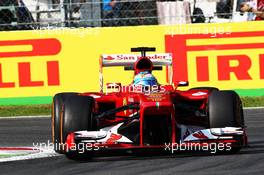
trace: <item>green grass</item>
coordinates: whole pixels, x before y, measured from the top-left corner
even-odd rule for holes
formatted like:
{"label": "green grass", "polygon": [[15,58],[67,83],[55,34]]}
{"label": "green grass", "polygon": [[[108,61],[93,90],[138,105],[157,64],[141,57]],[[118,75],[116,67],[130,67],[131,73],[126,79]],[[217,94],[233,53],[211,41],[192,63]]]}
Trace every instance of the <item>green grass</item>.
{"label": "green grass", "polygon": [[242,102],[244,107],[264,107],[264,96],[259,96],[261,97],[241,97]]}
{"label": "green grass", "polygon": [[24,105],[6,106],[0,106],[0,117],[9,116],[27,116],[44,115],[50,115],[51,113],[51,105],[49,104],[47,105]]}
{"label": "green grass", "polygon": [[[48,105],[20,105],[4,106],[0,106],[0,117],[11,116],[27,116],[46,115],[50,115],[51,113],[51,104],[46,104]],[[256,107],[260,106],[264,107],[264,96],[259,96],[261,97],[241,97],[243,105],[243,107]]]}

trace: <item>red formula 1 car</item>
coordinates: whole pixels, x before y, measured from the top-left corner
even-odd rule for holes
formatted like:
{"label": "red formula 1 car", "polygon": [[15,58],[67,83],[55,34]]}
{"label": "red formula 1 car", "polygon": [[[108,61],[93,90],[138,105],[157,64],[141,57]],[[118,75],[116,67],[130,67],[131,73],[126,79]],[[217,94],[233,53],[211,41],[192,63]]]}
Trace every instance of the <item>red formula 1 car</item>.
{"label": "red formula 1 car", "polygon": [[[155,48],[140,47],[142,48],[132,48],[131,52],[141,52],[142,55],[130,54],[103,55],[100,59],[100,92],[74,93],[60,93],[55,95],[53,99],[52,126],[52,135],[55,151],[59,153],[64,153],[70,158],[76,158],[82,155],[90,157],[98,153],[106,151],[114,152],[114,150],[153,150],[168,151],[172,152],[185,149],[189,150],[219,152],[228,152],[233,153],[239,151],[247,142],[247,138],[244,124],[243,111],[241,101],[238,95],[233,91],[221,91],[213,87],[198,87],[183,91],[178,90],[178,86],[187,86],[189,82],[182,82],[172,83],[172,59],[171,54],[151,54],[145,55],[147,51],[155,51]],[[150,85],[133,83],[124,87],[119,83],[107,83],[107,93],[103,91],[103,67],[109,67],[111,66],[122,66],[127,70],[134,70],[135,77],[139,77],[146,78],[150,77],[151,71],[160,70],[165,66],[167,67],[169,84],[163,85],[154,82]],[[148,72],[148,74],[142,74],[142,72]],[[112,92],[108,92],[109,88]]]}

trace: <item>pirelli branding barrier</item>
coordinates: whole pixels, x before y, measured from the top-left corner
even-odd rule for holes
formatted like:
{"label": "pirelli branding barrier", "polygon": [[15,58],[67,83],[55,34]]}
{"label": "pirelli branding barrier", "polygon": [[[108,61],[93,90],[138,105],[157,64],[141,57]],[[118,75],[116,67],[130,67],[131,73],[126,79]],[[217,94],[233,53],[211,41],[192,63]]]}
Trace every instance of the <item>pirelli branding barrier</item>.
{"label": "pirelli branding barrier", "polygon": [[[164,53],[172,53],[173,61],[173,81],[188,80],[190,85],[188,88],[200,86],[215,86],[221,89],[233,89],[243,96],[260,96],[264,94],[264,22],[247,22],[243,23],[207,24],[165,26],[145,26],[131,27],[62,29],[25,31],[0,32],[0,105],[17,104],[41,104],[50,103],[53,95],[58,92],[74,92],[99,91],[100,82],[99,77],[99,59],[101,54],[130,54],[130,47],[148,46],[157,48],[157,52]],[[108,68],[104,68],[104,82],[119,82],[123,84],[128,84],[132,82],[133,75],[133,71],[124,71],[122,67]],[[166,69],[154,73],[161,84],[167,82],[166,74],[167,75]]]}

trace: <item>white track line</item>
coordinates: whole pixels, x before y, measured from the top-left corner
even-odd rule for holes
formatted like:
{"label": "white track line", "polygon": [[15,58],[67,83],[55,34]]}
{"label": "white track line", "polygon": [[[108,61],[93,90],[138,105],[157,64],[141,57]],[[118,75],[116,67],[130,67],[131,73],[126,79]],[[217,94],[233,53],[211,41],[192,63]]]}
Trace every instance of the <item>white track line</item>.
{"label": "white track line", "polygon": [[16,119],[31,118],[49,118],[52,116],[50,115],[40,115],[36,116],[12,116],[0,117],[0,121],[2,119]]}
{"label": "white track line", "polygon": [[264,107],[245,107],[242,109],[249,110],[262,109],[264,109]]}
{"label": "white track line", "polygon": [[42,158],[53,157],[61,155],[56,153],[55,152],[53,149],[42,149],[41,151],[37,153],[33,153],[28,155],[21,156],[17,156],[5,158],[0,159],[0,162],[4,162],[17,161],[22,160],[37,159]]}

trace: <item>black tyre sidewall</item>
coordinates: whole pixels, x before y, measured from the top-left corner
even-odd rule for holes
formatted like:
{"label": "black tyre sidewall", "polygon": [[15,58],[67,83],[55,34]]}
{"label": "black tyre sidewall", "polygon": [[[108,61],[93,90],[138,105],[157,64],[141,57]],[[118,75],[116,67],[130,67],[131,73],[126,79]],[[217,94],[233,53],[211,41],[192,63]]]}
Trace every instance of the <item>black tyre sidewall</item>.
{"label": "black tyre sidewall", "polygon": [[243,119],[243,113],[242,108],[241,101],[239,97],[236,92],[232,91],[213,91],[210,95],[208,101],[208,112],[209,128],[213,128],[232,127],[242,127],[244,126]]}
{"label": "black tyre sidewall", "polygon": [[66,100],[64,104],[63,127],[62,129],[63,133],[63,144],[66,140],[66,138],[69,133],[76,131],[88,130],[89,131],[96,130],[93,117],[93,112],[95,101],[93,97],[85,96],[72,96]]}
{"label": "black tyre sidewall", "polygon": [[60,94],[56,94],[53,99],[52,114],[52,137],[54,138],[52,138],[54,146],[54,150],[58,153],[63,153],[60,147],[59,148],[59,143],[61,143],[60,134],[60,119],[62,114],[61,114],[64,103],[64,101],[68,98],[72,96],[77,95],[77,93],[58,93]]}
{"label": "black tyre sidewall", "polygon": [[[236,92],[232,91],[215,91],[210,94],[208,102],[208,124],[208,128],[215,128],[234,127],[244,127],[244,120],[242,104],[240,99]],[[242,148],[244,141],[244,137],[242,136],[237,136],[236,139],[238,142],[234,144],[232,144],[232,146],[231,150],[227,151],[222,150],[224,151],[218,150],[217,153],[220,154],[232,154],[237,152]]]}

